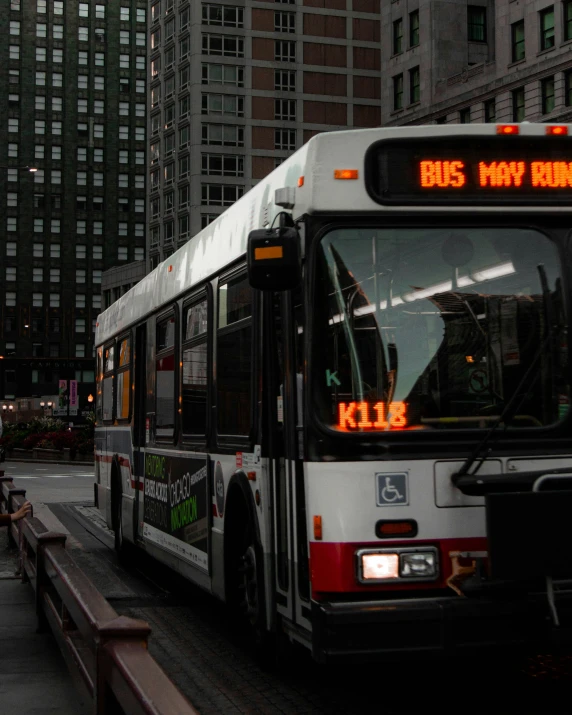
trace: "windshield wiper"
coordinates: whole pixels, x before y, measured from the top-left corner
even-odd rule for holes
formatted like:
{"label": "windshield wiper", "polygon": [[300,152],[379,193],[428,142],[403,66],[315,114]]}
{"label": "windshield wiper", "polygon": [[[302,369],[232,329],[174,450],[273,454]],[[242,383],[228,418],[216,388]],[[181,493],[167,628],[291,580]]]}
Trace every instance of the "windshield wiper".
{"label": "windshield wiper", "polygon": [[[537,267],[540,276],[546,321],[544,338],[525,373],[519,382],[513,394],[498,417],[486,433],[484,437],[471,454],[465,461],[458,472],[451,476],[451,482],[458,487],[461,479],[468,476],[472,477],[476,475],[486,459],[487,455],[479,456],[509,412],[516,405],[515,413],[530,392],[530,388],[520,395],[522,389],[543,353],[545,348],[553,339],[553,327],[551,323],[551,313],[549,303],[550,294],[544,266],[540,263]],[[469,471],[478,458],[479,462],[469,475]],[[480,479],[485,482],[485,476]],[[516,404],[519,396],[521,400]],[[498,475],[489,475],[493,477]]]}

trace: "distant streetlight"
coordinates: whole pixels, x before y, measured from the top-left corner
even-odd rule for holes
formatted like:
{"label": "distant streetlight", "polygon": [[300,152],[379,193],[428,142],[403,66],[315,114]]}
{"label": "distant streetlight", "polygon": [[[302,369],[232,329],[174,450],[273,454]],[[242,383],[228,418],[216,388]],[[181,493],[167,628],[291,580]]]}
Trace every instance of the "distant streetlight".
{"label": "distant streetlight", "polygon": [[87,399],[89,403],[92,403],[94,399],[93,395],[91,394],[89,394]]}

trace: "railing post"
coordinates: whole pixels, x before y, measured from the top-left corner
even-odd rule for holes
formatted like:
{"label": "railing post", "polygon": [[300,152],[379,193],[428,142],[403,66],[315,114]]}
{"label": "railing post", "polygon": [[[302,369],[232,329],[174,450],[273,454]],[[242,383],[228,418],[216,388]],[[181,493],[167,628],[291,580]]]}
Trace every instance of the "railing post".
{"label": "railing post", "polygon": [[49,630],[49,625],[44,612],[43,606],[44,594],[46,587],[50,584],[50,580],[46,575],[44,551],[47,545],[60,544],[65,548],[66,536],[65,534],[54,532],[46,532],[38,535],[38,543],[36,553],[36,580],[35,603],[37,619],[38,619],[37,632],[40,633]]}
{"label": "railing post", "polygon": [[147,649],[147,641],[152,629],[145,621],[129,618],[125,616],[118,616],[117,618],[98,628],[98,641],[96,645],[96,672],[95,705],[94,711],[95,715],[119,715],[123,713],[111,686],[113,663],[105,648],[107,644],[115,642],[132,642],[139,643],[142,648]]}

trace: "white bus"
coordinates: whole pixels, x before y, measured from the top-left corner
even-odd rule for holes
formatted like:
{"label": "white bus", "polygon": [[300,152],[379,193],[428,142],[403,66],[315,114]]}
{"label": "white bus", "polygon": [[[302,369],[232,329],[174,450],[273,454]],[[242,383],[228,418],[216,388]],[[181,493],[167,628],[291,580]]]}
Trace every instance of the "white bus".
{"label": "white bus", "polygon": [[97,359],[96,501],[115,533],[117,550],[136,545],[238,610],[258,634],[280,633],[310,648],[318,661],[392,657],[397,653],[461,653],[476,648],[550,644],[571,615],[572,463],[568,337],[571,309],[572,139],[568,125],[490,124],[369,129],[319,134],[99,316],[96,331]]}

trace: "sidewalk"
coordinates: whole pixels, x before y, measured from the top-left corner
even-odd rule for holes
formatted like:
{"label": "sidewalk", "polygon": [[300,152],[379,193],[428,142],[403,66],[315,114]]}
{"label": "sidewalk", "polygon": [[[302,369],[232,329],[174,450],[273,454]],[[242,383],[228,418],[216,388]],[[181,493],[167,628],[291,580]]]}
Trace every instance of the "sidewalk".
{"label": "sidewalk", "polygon": [[34,602],[34,593],[30,584],[25,584],[14,575],[17,567],[17,550],[9,547],[6,529],[0,529],[0,711],[7,713],[16,713],[20,715],[48,715],[52,713],[60,715],[81,715],[88,712],[87,704],[83,703],[73,684],[72,678],[51,632],[36,633],[37,623]]}

